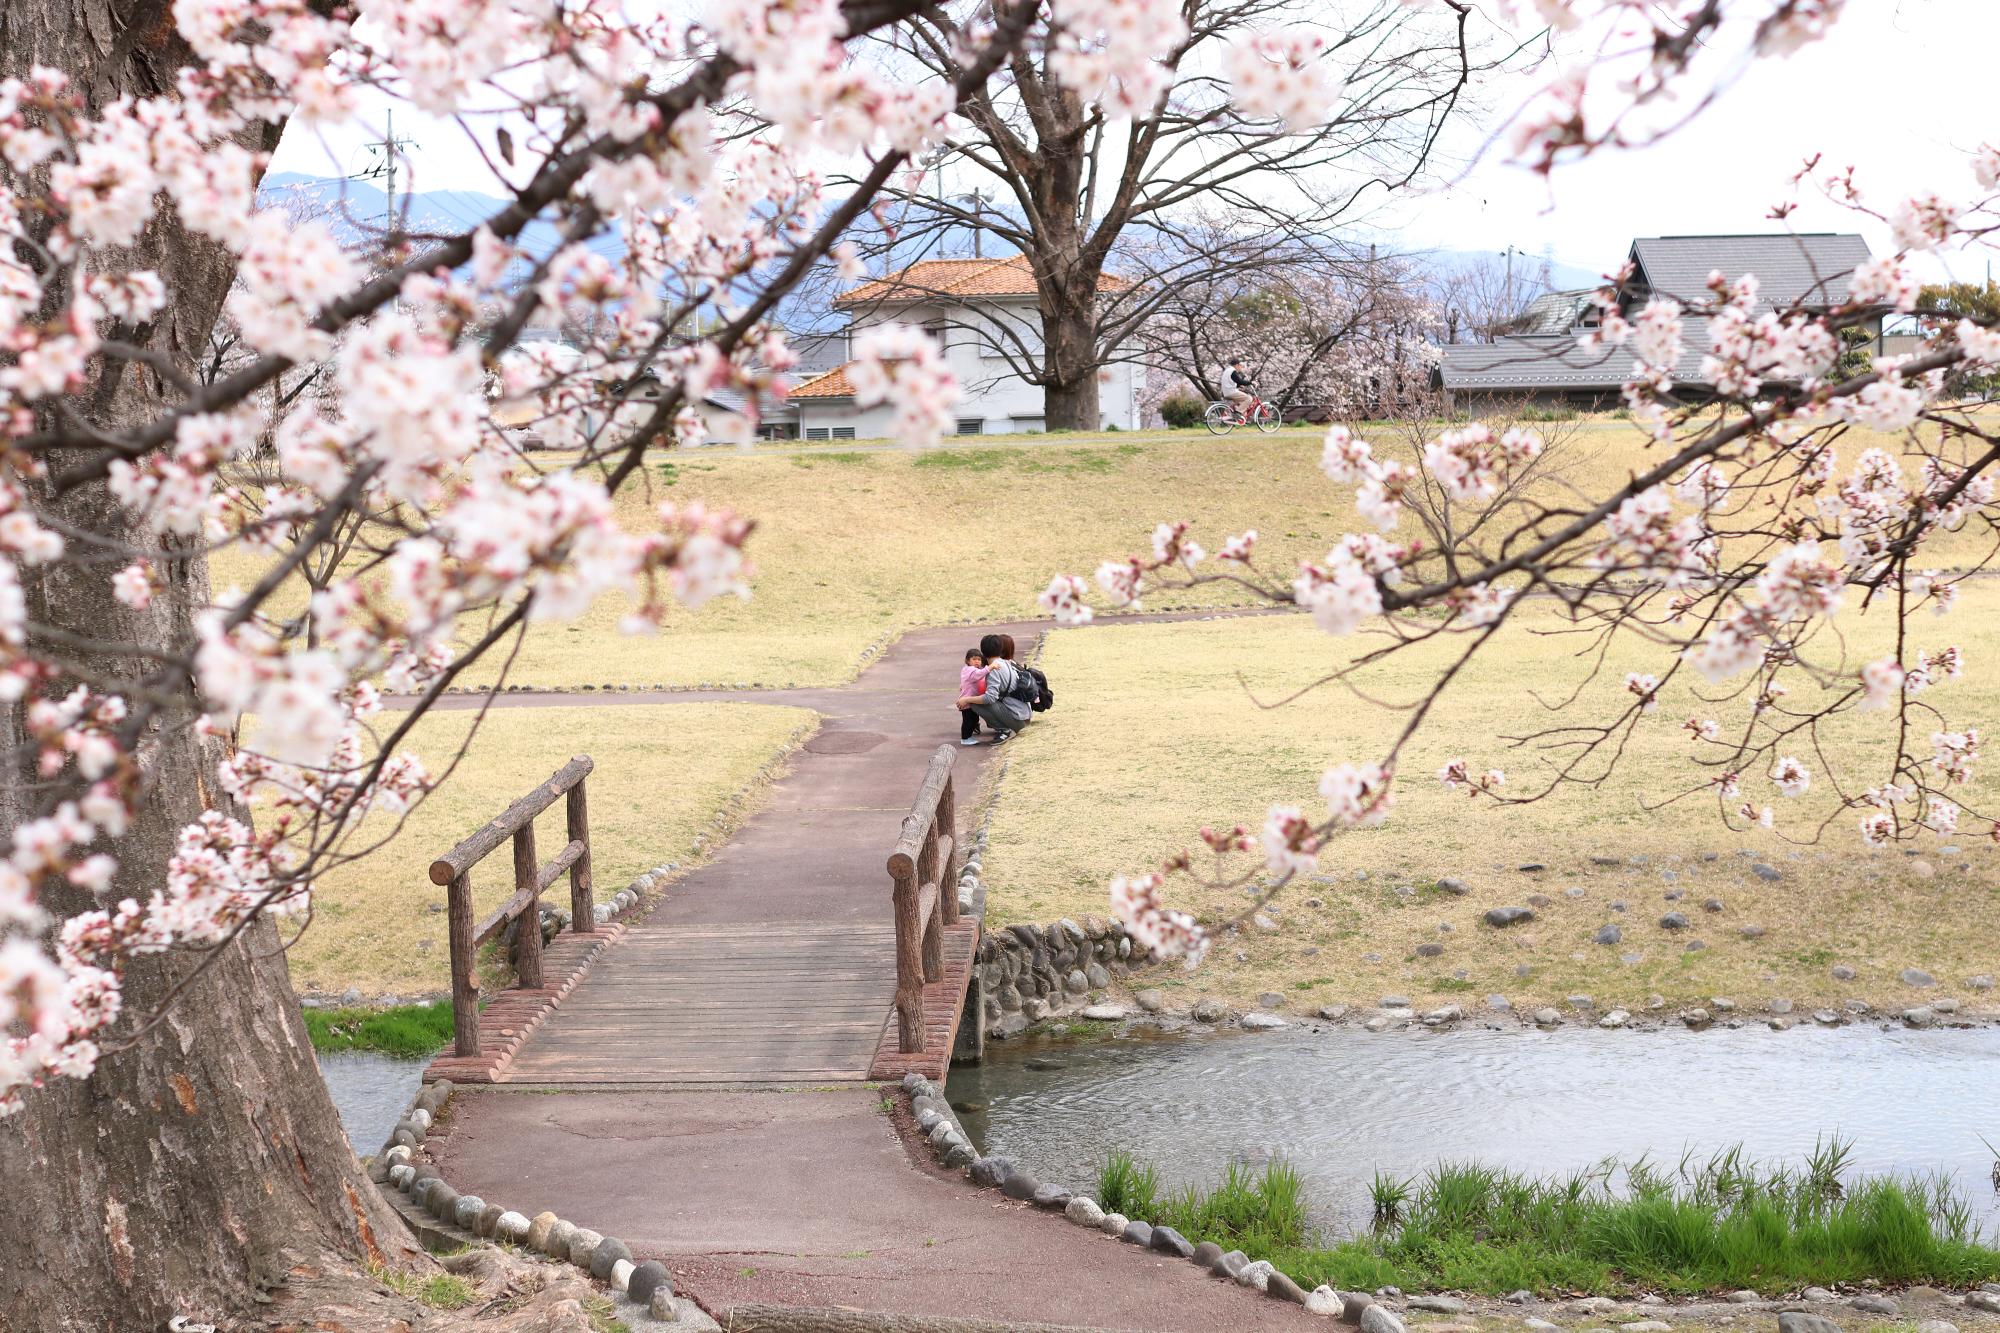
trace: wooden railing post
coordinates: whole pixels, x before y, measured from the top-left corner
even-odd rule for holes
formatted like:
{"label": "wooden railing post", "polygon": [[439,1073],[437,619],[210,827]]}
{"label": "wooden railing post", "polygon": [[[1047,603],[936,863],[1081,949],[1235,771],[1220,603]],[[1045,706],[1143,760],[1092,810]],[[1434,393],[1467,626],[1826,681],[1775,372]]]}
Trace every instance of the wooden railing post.
{"label": "wooden railing post", "polygon": [[479,990],[475,974],[475,955],[470,874],[469,869],[454,877],[448,887],[448,930],[454,1027],[454,1052],[461,1057],[479,1054],[478,1017]]}
{"label": "wooden railing post", "polygon": [[534,824],[531,818],[513,835],[514,880],[517,893],[525,889],[529,902],[516,925],[516,970],[519,987],[536,990],[543,986],[542,939],[539,916],[539,871]]}
{"label": "wooden railing post", "polygon": [[[923,980],[934,983],[943,977],[941,906],[946,887],[939,879],[938,831],[934,820],[924,838],[918,861],[917,878],[921,886],[936,885],[935,896],[930,909],[917,925],[921,932]],[[919,887],[919,905],[921,909],[921,887]]]}
{"label": "wooden railing post", "polygon": [[949,862],[940,870],[940,906],[943,924],[949,926],[956,925],[960,914],[958,896],[959,867],[964,862],[964,850],[959,844],[956,826],[955,793],[951,776],[948,772],[937,805],[936,828],[952,840],[952,850]]}
{"label": "wooden railing post", "polygon": [[580,779],[568,790],[566,802],[568,840],[582,844],[583,851],[570,868],[572,931],[578,933],[595,933],[592,871],[585,780]]}
{"label": "wooden railing post", "polygon": [[903,1053],[918,1053],[924,1050],[923,962],[921,954],[921,923],[917,920],[919,888],[915,875],[901,874],[894,877],[893,902],[895,917],[897,983],[895,1001],[899,1023],[899,1046]]}

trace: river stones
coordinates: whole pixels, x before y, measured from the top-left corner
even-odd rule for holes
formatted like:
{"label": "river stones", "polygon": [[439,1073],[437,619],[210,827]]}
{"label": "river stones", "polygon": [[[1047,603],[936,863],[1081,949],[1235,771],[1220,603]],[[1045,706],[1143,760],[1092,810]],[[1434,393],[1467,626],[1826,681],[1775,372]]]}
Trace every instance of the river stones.
{"label": "river stones", "polygon": [[1341,1317],[1344,1323],[1358,1325],[1364,1311],[1378,1303],[1373,1296],[1364,1292],[1342,1293],[1343,1307]]}
{"label": "river stones", "polygon": [[567,1220],[557,1219],[549,1228],[542,1247],[544,1253],[555,1259],[566,1260],[569,1252],[569,1247],[577,1232],[575,1225]]}
{"label": "river stones", "polygon": [[1072,1222],[1081,1226],[1096,1227],[1102,1224],[1105,1214],[1099,1205],[1092,1199],[1082,1196],[1073,1196],[1065,1206],[1065,1216]]}
{"label": "river stones", "polygon": [[1268,1296],[1289,1301],[1302,1306],[1307,1303],[1308,1293],[1295,1281],[1285,1273],[1274,1269],[1267,1281],[1265,1291]]}
{"label": "river stones", "polygon": [[1109,1235],[1121,1238],[1129,1220],[1122,1214],[1115,1212],[1109,1212],[1104,1214],[1103,1218],[1099,1225],[1099,1229]]}
{"label": "river stones", "polygon": [[1161,1225],[1153,1228],[1150,1240],[1150,1248],[1179,1258],[1188,1259],[1194,1257],[1195,1247],[1182,1234],[1170,1226]]}
{"label": "river stones", "polygon": [[997,1187],[1003,1184],[1008,1177],[1014,1173],[1015,1165],[1011,1160],[1003,1157],[991,1156],[976,1159],[970,1166],[971,1177],[975,1183],[988,1187]]}
{"label": "river stones", "polygon": [[1331,1286],[1321,1285],[1309,1293],[1305,1302],[1305,1307],[1310,1314],[1338,1318],[1342,1313],[1343,1305],[1340,1295]]}
{"label": "river stones", "polygon": [[579,1228],[572,1236],[567,1257],[569,1263],[579,1268],[588,1269],[592,1255],[604,1238],[601,1234],[586,1228]]}
{"label": "river stones", "polygon": [[1205,1241],[1194,1247],[1190,1258],[1195,1264],[1214,1271],[1223,1255],[1221,1247],[1213,1241]]}
{"label": "river stones", "polygon": [[546,1252],[546,1246],[550,1230],[558,1220],[557,1215],[550,1211],[543,1211],[530,1220],[528,1229],[522,1241],[527,1248],[540,1252]]}
{"label": "river stones", "polygon": [[1361,1333],[1406,1333],[1405,1325],[1385,1307],[1379,1304],[1371,1304],[1361,1312],[1358,1324]]}
{"label": "river stones", "polygon": [[1215,1266],[1215,1270],[1218,1276],[1226,1277],[1233,1281],[1239,1278],[1242,1272],[1251,1262],[1246,1254],[1240,1250],[1231,1250],[1221,1255]]}
{"label": "river stones", "polygon": [[1237,1281],[1241,1285],[1263,1291],[1267,1288],[1271,1275],[1276,1269],[1266,1260],[1256,1260],[1246,1265],[1237,1276]]}
{"label": "river stones", "polygon": [[1045,1183],[1038,1187],[1031,1197],[1032,1204],[1037,1207],[1052,1210],[1060,1210],[1065,1209],[1073,1195],[1066,1187],[1052,1183]]}
{"label": "river stones", "polygon": [[1895,1298],[1875,1293],[1864,1293],[1853,1298],[1850,1302],[1851,1307],[1861,1312],[1894,1317],[1901,1312],[1900,1304]]}
{"label": "river stones", "polygon": [[1469,1308],[1466,1302],[1458,1298],[1446,1295],[1421,1295],[1411,1298],[1407,1303],[1410,1310],[1452,1315],[1464,1314]]}
{"label": "river stones", "polygon": [[629,1247],[622,1241],[615,1238],[605,1237],[594,1247],[589,1260],[588,1270],[593,1278],[602,1281],[609,1279],[614,1265],[620,1261],[630,1261],[632,1257]]}
{"label": "river stones", "polygon": [[1778,1314],[1778,1333],[1842,1333],[1840,1326],[1830,1319],[1810,1313],[1789,1311]]}
{"label": "river stones", "polygon": [[1147,1222],[1135,1220],[1127,1223],[1121,1236],[1122,1241],[1144,1248],[1150,1248],[1154,1230]]}
{"label": "river stones", "polygon": [[1008,1198],[1024,1202],[1032,1199],[1040,1186],[1040,1182],[1032,1175],[1024,1171],[1014,1170],[1003,1179],[1000,1186],[1003,1193]]}
{"label": "river stones", "polygon": [[1523,906],[1502,906],[1489,909],[1482,915],[1487,924],[1496,928],[1505,928],[1534,921],[1535,915],[1533,909]]}
{"label": "river stones", "polygon": [[664,1264],[657,1260],[649,1260],[635,1266],[627,1285],[627,1293],[633,1301],[649,1306],[656,1291],[664,1290],[671,1296],[672,1290],[670,1275]]}

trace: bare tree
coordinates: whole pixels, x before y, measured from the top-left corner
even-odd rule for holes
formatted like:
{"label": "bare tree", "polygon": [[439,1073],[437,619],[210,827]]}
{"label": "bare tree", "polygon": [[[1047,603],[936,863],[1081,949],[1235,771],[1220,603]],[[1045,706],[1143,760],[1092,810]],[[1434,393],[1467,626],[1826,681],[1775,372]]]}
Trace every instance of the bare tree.
{"label": "bare tree", "polygon": [[[1390,0],[1308,5],[1289,0],[1190,0],[1182,7],[1187,31],[1165,60],[1167,87],[1125,117],[1063,85],[1045,57],[1023,56],[961,110],[970,130],[949,142],[930,167],[955,183],[956,193],[922,179],[902,190],[885,216],[897,225],[881,252],[894,271],[968,233],[988,237],[988,254],[1019,253],[1033,269],[1040,325],[1031,335],[987,332],[1025,380],[1043,386],[1050,429],[1095,429],[1099,423],[1098,370],[1127,351],[1154,314],[1182,288],[1246,266],[1262,267],[1294,239],[1323,236],[1415,178],[1429,160],[1441,128],[1484,63],[1469,45],[1465,5],[1424,13]],[[1224,52],[1272,28],[1311,36],[1328,81],[1316,123],[1300,126],[1234,108]],[[897,60],[953,77],[979,10],[969,4],[927,8],[915,22],[883,37]],[[904,288],[888,295],[953,304],[952,292]],[[993,186],[995,201],[970,202],[965,190]]]}
{"label": "bare tree", "polygon": [[1521,331],[1523,318],[1537,298],[1554,290],[1550,262],[1544,258],[1531,267],[1525,257],[1510,255],[1483,255],[1471,264],[1446,269],[1434,276],[1435,298],[1445,330],[1445,342],[1488,342]]}

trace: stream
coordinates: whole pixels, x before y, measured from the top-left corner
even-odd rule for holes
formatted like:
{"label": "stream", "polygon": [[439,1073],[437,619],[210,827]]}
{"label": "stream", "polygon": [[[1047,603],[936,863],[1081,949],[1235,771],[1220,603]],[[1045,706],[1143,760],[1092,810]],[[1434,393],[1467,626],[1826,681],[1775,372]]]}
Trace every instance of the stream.
{"label": "stream", "polygon": [[1342,1233],[1366,1222],[1372,1175],[1415,1176],[1442,1161],[1486,1163],[1531,1176],[1564,1175],[1611,1158],[1672,1168],[1686,1151],[1700,1159],[1737,1144],[1759,1162],[1796,1164],[1826,1135],[1851,1141],[1853,1172],[1950,1175],[1990,1233],[2000,1229],[2000,1200],[1991,1177],[1995,1157],[1979,1136],[2000,1146],[2000,1029],[1933,1031],[1867,1028],[1778,1032],[1748,1027],[1707,1031],[1448,1031],[1374,1035],[1352,1030],[1215,1035],[1138,1033],[1110,1040],[991,1042],[984,1065],[953,1068],[947,1089],[968,1134],[984,1152],[1012,1157],[1042,1177],[1088,1192],[1108,1151],[1121,1148],[1157,1168],[1165,1186],[1211,1185],[1229,1163],[1285,1158],[1300,1172],[1315,1221]]}
{"label": "stream", "polygon": [[317,1061],[348,1139],[358,1155],[378,1153],[418,1090],[426,1060],[400,1058],[372,1051],[321,1052]]}

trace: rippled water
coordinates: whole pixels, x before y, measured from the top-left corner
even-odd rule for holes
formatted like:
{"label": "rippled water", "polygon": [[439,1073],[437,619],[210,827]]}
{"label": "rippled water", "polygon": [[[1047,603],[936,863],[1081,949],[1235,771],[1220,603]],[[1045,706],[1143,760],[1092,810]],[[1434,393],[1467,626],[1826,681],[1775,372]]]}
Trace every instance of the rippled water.
{"label": "rippled water", "polygon": [[1865,1029],[1772,1031],[1749,1028],[1703,1032],[1484,1031],[1371,1034],[1353,1031],[1131,1037],[1086,1043],[989,1043],[986,1065],[954,1068],[947,1083],[952,1102],[984,1105],[961,1119],[977,1144],[1073,1187],[1087,1187],[1107,1151],[1120,1147],[1157,1166],[1166,1184],[1211,1183],[1229,1162],[1285,1157],[1300,1170],[1321,1223],[1347,1227],[1367,1216],[1367,1184],[1377,1170],[1408,1177],[1443,1161],[1480,1161],[1532,1175],[1563,1174],[1612,1158],[1672,1163],[1738,1144],[1760,1162],[1797,1161],[1830,1132],[1851,1141],[1858,1173],[1951,1173],[1991,1232],[2000,1215],[1982,1135],[2000,1146],[2000,1029],[1940,1032]]}
{"label": "rippled water", "polygon": [[318,1056],[320,1068],[345,1131],[356,1152],[364,1155],[378,1152],[418,1090],[425,1061],[404,1059],[369,1051],[324,1052]]}

